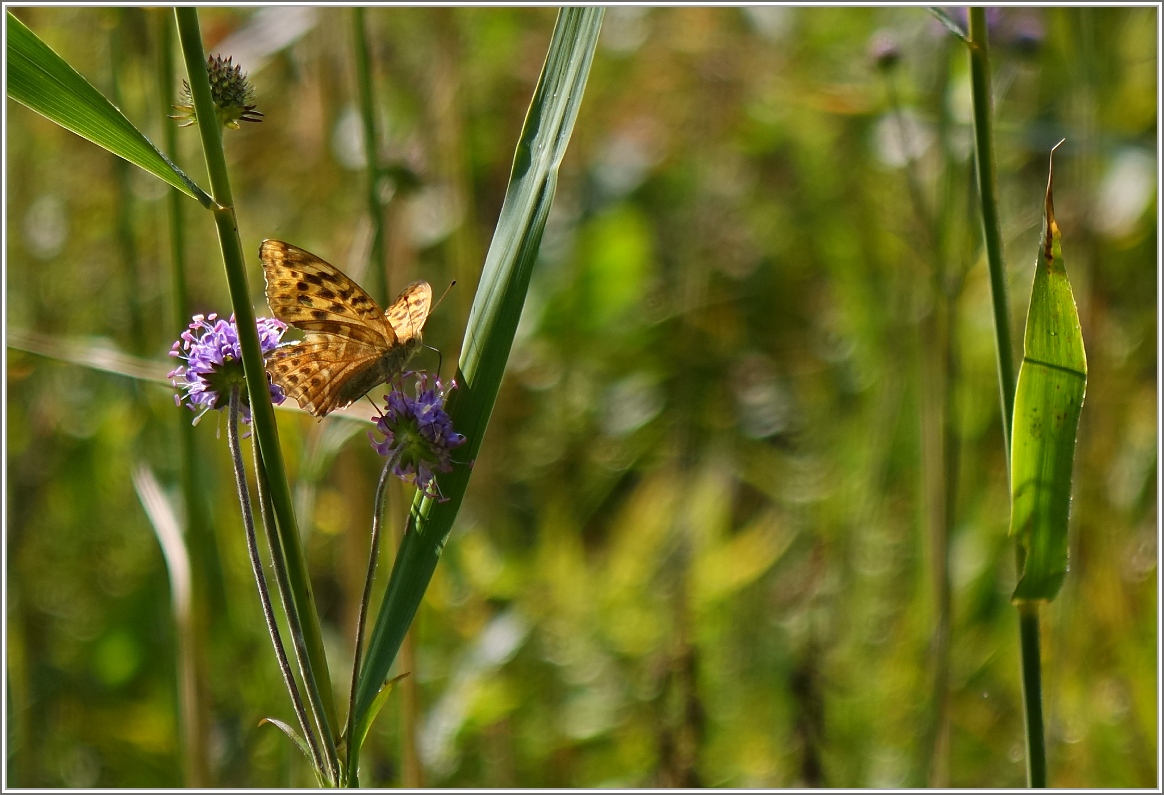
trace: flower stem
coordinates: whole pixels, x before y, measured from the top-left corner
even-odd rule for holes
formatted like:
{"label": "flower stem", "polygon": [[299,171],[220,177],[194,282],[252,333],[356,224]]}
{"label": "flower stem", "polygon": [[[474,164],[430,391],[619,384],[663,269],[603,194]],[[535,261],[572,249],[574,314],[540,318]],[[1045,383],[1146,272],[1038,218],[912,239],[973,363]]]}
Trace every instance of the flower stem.
{"label": "flower stem", "polygon": [[[302,647],[304,634],[296,616],[288,607],[291,602],[292,594],[286,573],[287,568],[277,534],[270,494],[269,479],[262,461],[261,452],[255,435],[253,448],[256,470],[256,485],[259,497],[260,511],[266,540],[271,553],[272,565],[280,598],[296,647],[297,654],[302,655],[307,651]],[[326,748],[328,755],[328,769],[331,781],[339,781],[339,760],[330,743]],[[327,736],[328,727],[320,722],[317,726],[319,732]],[[298,693],[294,693],[292,699],[298,699]],[[299,701],[300,709],[303,702]]]}
{"label": "flower stem", "polygon": [[302,551],[272,405],[246,277],[245,262],[234,214],[233,201],[219,126],[212,101],[196,7],[177,7],[175,11],[183,54],[215,203],[212,212],[220,243],[232,305],[235,314],[255,433],[271,489],[271,496],[292,595],[287,617],[296,617],[304,637],[294,645],[312,707],[323,730],[322,737],[330,759],[336,756],[333,727],[339,725],[318,616]]}
{"label": "flower stem", "polygon": [[[990,68],[985,11],[984,7],[970,7],[969,12],[969,50],[977,173],[985,241],[990,277],[1006,458],[1009,472],[1015,386],[1015,376],[1006,295],[1005,271],[1003,262],[991,122]],[[1039,650],[1039,618],[1036,605],[1020,608],[1020,645],[1027,751],[1028,787],[1046,787],[1046,771]],[[1023,568],[1022,548],[1016,546],[1016,563],[1020,576]]]}
{"label": "flower stem", "polygon": [[249,557],[259,594],[264,616],[284,681],[291,698],[296,715],[311,752],[316,774],[320,777],[323,767],[315,734],[310,728],[300,693],[286,655],[274,613],[266,580],[258,550],[252,509],[243,464],[238,433],[240,394],[239,386],[235,385],[231,390],[229,400],[228,439],[241,506],[247,541]]}
{"label": "flower stem", "polygon": [[1042,706],[1042,696],[1038,602],[1019,604],[1024,708],[1024,712],[1028,746],[1027,763],[1028,783],[1031,788],[1045,788],[1047,784],[1047,774]]}
{"label": "flower stem", "polygon": [[355,702],[368,607],[370,602],[373,583],[378,561],[379,548],[387,490],[391,472],[398,460],[398,455],[389,457],[382,471],[374,497],[374,511],[371,532],[371,543],[367,574],[359,612],[353,657],[353,666],[346,735],[348,739],[349,756],[347,761],[346,782],[347,787],[358,787],[358,769],[360,742],[355,739]]}

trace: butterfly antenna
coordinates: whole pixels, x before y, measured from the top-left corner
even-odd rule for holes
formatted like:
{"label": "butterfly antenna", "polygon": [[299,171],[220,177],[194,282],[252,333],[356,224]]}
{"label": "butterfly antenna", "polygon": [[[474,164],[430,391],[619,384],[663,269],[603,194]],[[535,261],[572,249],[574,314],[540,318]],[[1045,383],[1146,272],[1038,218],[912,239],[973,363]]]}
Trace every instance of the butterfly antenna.
{"label": "butterfly antenna", "polygon": [[365,396],[373,407],[377,414],[383,419],[384,415],[380,410],[374,400],[371,398],[369,393],[366,393]]}
{"label": "butterfly antenna", "polygon": [[444,298],[452,288],[457,283],[455,279],[450,282],[449,285],[441,296],[428,312],[434,312],[436,308],[442,302]]}
{"label": "butterfly antenna", "polygon": [[443,362],[443,355],[439,348],[425,344],[422,346],[437,353],[438,355],[437,377],[439,378]]}

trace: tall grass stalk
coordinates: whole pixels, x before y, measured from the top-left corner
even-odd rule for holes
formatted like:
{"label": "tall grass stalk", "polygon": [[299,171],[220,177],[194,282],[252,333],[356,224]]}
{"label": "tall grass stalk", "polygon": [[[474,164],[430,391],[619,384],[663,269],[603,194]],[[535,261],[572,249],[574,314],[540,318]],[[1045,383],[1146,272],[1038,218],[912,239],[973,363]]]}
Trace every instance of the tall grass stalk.
{"label": "tall grass stalk", "polygon": [[375,492],[368,565],[360,605],[357,623],[353,655],[353,665],[347,722],[345,731],[347,738],[355,735],[355,700],[366,626],[367,611],[370,604],[376,569],[377,570],[384,515],[387,502],[386,495],[392,470],[399,460],[398,452],[385,461]]}
{"label": "tall grass stalk", "polygon": [[293,508],[247,281],[245,260],[235,218],[232,195],[219,126],[212,99],[196,8],[180,7],[174,10],[214,200],[212,211],[223,257],[232,306],[234,311],[260,458],[256,463],[268,477],[273,508],[291,597],[284,605],[300,671],[334,782],[338,782],[338,758],[335,728],[339,725],[319,622]]}
{"label": "tall grass stalk", "polygon": [[384,212],[380,199],[380,178],[381,174],[374,97],[374,74],[365,33],[366,21],[365,8],[355,6],[352,10],[352,27],[356,72],[366,164],[366,199],[373,230],[373,236],[369,261],[370,271],[367,287],[371,294],[384,306],[388,300],[385,253],[387,244],[385,232]]}
{"label": "tall grass stalk", "polygon": [[[1006,295],[1006,274],[1003,260],[992,135],[991,76],[985,8],[972,6],[969,10],[969,50],[977,175],[985,244],[990,278],[1006,458],[1009,468],[1016,380]],[[1039,644],[1039,620],[1037,602],[1019,604],[1020,647],[1027,754],[1028,787],[1046,787],[1047,779],[1042,703],[1041,666]],[[1023,569],[1022,549],[1016,546],[1017,569],[1021,577]]]}
{"label": "tall grass stalk", "polygon": [[[209,702],[204,691],[205,675],[205,644],[211,584],[210,573],[217,559],[212,530],[205,514],[199,488],[195,428],[186,416],[179,412],[175,418],[178,428],[181,488],[185,513],[185,540],[190,552],[191,588],[196,597],[191,600],[189,633],[179,665],[180,693],[179,699],[183,729],[183,752],[186,786],[198,788],[210,785],[206,727],[209,721]],[[185,240],[182,214],[183,194],[172,185],[167,191],[166,204],[169,245],[171,310],[173,316],[166,325],[176,339],[190,317],[185,262]],[[158,105],[163,119],[169,112],[175,87],[173,22],[168,11],[157,10],[153,17],[156,42]],[[177,162],[177,125],[162,123],[165,153],[172,161]]]}
{"label": "tall grass stalk", "polygon": [[[118,243],[125,275],[125,291],[130,330],[130,351],[141,355],[147,336],[141,299],[142,293],[138,265],[138,257],[134,224],[134,201],[130,181],[130,163],[119,157],[114,157],[112,164],[114,170],[117,198],[115,212]],[[116,10],[116,19],[110,31],[110,98],[117,107],[124,107],[121,89],[121,82],[126,72],[126,49],[124,42],[128,26],[127,15],[137,10],[122,8]]]}

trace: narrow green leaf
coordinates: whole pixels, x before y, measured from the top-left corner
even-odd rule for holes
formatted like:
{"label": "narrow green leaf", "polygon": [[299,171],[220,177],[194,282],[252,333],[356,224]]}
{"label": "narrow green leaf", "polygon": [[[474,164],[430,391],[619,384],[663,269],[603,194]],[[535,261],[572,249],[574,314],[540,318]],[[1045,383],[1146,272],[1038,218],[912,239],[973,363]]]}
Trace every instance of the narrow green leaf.
{"label": "narrow green leaf", "polygon": [[208,207],[213,203],[211,197],[155,147],[115,106],[11,13],[7,12],[7,54],[8,94],[11,98],[69,130],[154,175]]}
{"label": "narrow green leaf", "polygon": [[1053,166],[1046,193],[1044,225],[1028,313],[1023,358],[1018,377],[1014,409],[1011,473],[1012,491],[1011,534],[1017,536],[1025,554],[1022,574],[1012,597],[1014,601],[1053,600],[1066,576],[1068,547],[1067,531],[1076,434],[1087,381],[1086,357],[1078,315],[1062,256],[1060,231],[1054,216],[1052,200]]}
{"label": "narrow green leaf", "polygon": [[[459,388],[451,394],[448,409],[455,426],[469,440],[457,453],[469,462],[477,455],[501,382],[556,187],[558,169],[570,139],[587,80],[604,13],[603,8],[564,8],[559,14],[545,62],[517,146],[509,184],[475,297],[462,347],[457,378]],[[406,534],[399,549],[357,686],[356,723],[362,726],[392,665],[429,582],[462,501],[472,466],[459,466],[438,481],[447,501],[441,502],[416,497]],[[359,743],[352,742],[350,770],[358,766]]]}
{"label": "narrow green leaf", "polygon": [[260,721],[258,725],[269,724],[275,726],[291,739],[311,765],[319,780],[320,786],[323,786],[323,781],[319,777],[319,771],[315,769],[312,758],[305,740],[288,724],[276,718],[267,717]]}
{"label": "narrow green leaf", "polygon": [[166,373],[173,369],[172,364],[132,356],[121,351],[109,340],[101,338],[69,338],[17,328],[8,328],[6,344],[8,348],[24,351],[59,361],[123,376],[128,378],[162,385],[168,388],[174,388]]}
{"label": "narrow green leaf", "polygon": [[940,7],[927,7],[927,10],[952,33],[964,42],[968,44],[970,40],[967,31],[963,29],[962,25],[956,20],[944,9]]}
{"label": "narrow green leaf", "polygon": [[372,723],[394,690],[397,683],[404,679],[411,672],[405,672],[393,678],[384,684],[373,700],[367,711],[363,715],[360,722],[356,725],[354,734],[357,747],[361,746]]}

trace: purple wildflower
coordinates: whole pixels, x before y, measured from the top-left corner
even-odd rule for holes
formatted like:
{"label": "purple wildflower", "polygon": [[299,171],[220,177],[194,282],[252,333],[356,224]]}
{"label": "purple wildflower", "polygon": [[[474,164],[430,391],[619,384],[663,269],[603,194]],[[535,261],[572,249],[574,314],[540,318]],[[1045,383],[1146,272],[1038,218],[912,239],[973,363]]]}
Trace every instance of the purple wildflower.
{"label": "purple wildflower", "polygon": [[1010,35],[1010,46],[1021,56],[1032,56],[1037,54],[1043,43],[1045,32],[1042,21],[1033,10],[1030,14],[1015,15],[1012,20]]}
{"label": "purple wildflower", "polygon": [[[464,436],[454,431],[450,417],[444,410],[445,387],[437,377],[430,387],[426,373],[417,376],[415,387],[416,397],[410,397],[399,387],[386,396],[386,409],[384,415],[375,420],[377,428],[386,438],[379,443],[371,431],[368,435],[373,447],[380,454],[395,460],[392,472],[404,481],[415,485],[426,496],[443,501],[435,484],[436,472],[448,472],[452,470],[451,450],[467,441]],[[456,388],[455,380],[448,385],[449,391]]]}
{"label": "purple wildflower", "polygon": [[[167,374],[178,391],[174,400],[179,407],[184,402],[194,411],[199,412],[195,424],[206,411],[226,407],[231,386],[245,384],[241,358],[241,349],[234,315],[227,321],[212,313],[208,316],[195,315],[189,327],[172,346],[170,355],[184,360],[184,364]],[[287,325],[274,318],[258,318],[256,324],[262,352],[266,354],[277,346]],[[284,390],[273,384],[269,384],[272,402],[278,404],[285,400]],[[250,423],[250,408],[244,402],[242,413],[244,423]]]}

